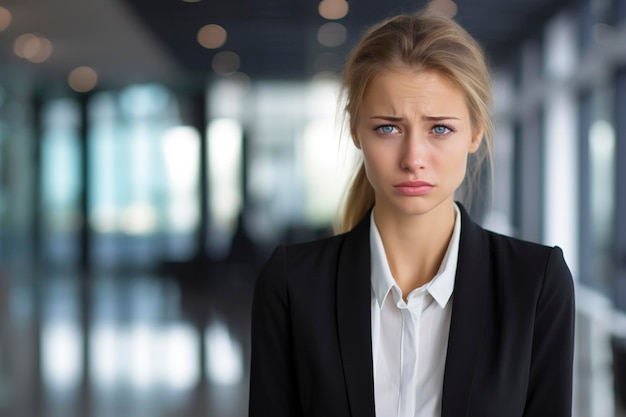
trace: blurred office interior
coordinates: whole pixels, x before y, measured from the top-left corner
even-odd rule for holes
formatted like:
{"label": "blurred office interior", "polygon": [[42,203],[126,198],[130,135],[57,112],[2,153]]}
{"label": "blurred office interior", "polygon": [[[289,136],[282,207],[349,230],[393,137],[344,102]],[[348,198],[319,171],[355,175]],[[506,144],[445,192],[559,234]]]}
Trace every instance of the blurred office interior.
{"label": "blurred office interior", "polygon": [[277,243],[302,241],[332,234],[332,223],[357,157],[336,116],[339,73],[345,56],[368,25],[397,12],[410,12],[427,6],[454,17],[478,39],[487,51],[494,78],[495,165],[493,189],[476,198],[471,210],[484,226],[515,236],[562,247],[576,280],[577,316],[574,410],[576,417],[623,417],[626,400],[626,45],[626,0],[477,0],[471,1],[427,0],[233,0],[221,2],[206,0],[0,0],[0,415],[9,417],[246,416],[250,302],[256,270]]}

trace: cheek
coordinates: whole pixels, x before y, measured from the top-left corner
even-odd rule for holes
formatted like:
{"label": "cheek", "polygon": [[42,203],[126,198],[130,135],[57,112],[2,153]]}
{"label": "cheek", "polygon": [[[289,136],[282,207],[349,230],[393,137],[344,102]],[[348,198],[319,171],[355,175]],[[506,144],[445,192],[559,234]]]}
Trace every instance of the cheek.
{"label": "cheek", "polygon": [[455,162],[454,167],[450,168],[454,173],[450,175],[454,177],[457,187],[461,185],[466,175],[467,169],[467,164],[468,158],[467,154],[464,154],[459,156],[459,158]]}
{"label": "cheek", "polygon": [[391,170],[387,156],[379,150],[370,148],[366,146],[361,148],[366,174],[368,179],[373,186],[377,183],[377,179],[385,176],[386,171]]}
{"label": "cheek", "polygon": [[370,183],[372,183],[373,175],[374,177],[377,170],[376,165],[376,160],[372,159],[367,149],[365,149],[361,148],[362,152],[363,161],[367,177],[370,181]]}
{"label": "cheek", "polygon": [[460,152],[458,151],[451,154],[441,155],[437,162],[439,175],[445,177],[441,179],[447,178],[451,181],[460,184],[464,178],[467,168],[468,154],[465,152]]}

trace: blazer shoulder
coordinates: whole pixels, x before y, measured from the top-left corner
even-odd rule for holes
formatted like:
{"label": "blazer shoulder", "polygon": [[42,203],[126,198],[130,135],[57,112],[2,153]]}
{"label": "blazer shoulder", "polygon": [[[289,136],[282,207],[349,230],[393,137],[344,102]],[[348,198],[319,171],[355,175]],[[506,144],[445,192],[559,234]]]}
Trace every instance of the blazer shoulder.
{"label": "blazer shoulder", "polygon": [[490,243],[490,247],[491,251],[506,257],[511,261],[516,261],[523,262],[545,260],[552,256],[563,258],[562,249],[558,246],[551,246],[501,234],[488,230],[484,229],[488,236]]}
{"label": "blazer shoulder", "polygon": [[288,271],[301,273],[307,271],[315,271],[319,274],[320,268],[333,267],[337,265],[341,250],[344,244],[346,234],[342,234],[307,242],[287,245],[284,246],[285,258],[285,266]]}
{"label": "blazer shoulder", "polygon": [[328,276],[337,266],[341,249],[345,240],[345,233],[321,239],[302,243],[277,246],[261,269],[257,279],[257,286],[265,284],[276,285],[287,287],[295,281],[307,280],[307,277],[319,277]]}
{"label": "blazer shoulder", "polygon": [[570,270],[565,261],[562,249],[557,246],[549,246],[500,234],[490,231],[486,231],[489,237],[491,252],[498,270],[512,276],[516,277],[518,281],[533,285],[537,290],[542,291],[548,288],[564,290],[572,292],[573,280]]}
{"label": "blazer shoulder", "polygon": [[491,249],[499,252],[506,253],[513,256],[517,255],[526,258],[534,256],[540,256],[549,252],[552,248],[552,247],[542,244],[494,232],[490,230],[484,229],[488,236],[491,243]]}
{"label": "blazer shoulder", "polygon": [[553,247],[501,234],[484,228],[472,220],[464,209],[460,205],[462,220],[460,255],[466,260],[465,267],[473,269],[483,260],[490,264],[492,270],[502,277],[519,276],[541,276],[548,269],[548,264],[556,263],[561,271],[566,271],[567,267],[564,261],[562,252],[559,247]]}

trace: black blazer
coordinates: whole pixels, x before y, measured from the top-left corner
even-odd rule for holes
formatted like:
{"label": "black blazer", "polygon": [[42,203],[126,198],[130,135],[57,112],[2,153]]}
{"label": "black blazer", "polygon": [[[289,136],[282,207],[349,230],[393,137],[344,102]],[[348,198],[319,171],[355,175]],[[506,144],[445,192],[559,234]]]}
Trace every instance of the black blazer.
{"label": "black blazer", "polygon": [[[540,416],[561,417],[571,416],[574,318],[574,298],[571,274],[558,247],[552,248],[507,237],[485,230],[473,222],[461,207],[461,233],[443,388],[442,417]],[[252,347],[249,408],[251,417],[347,416],[358,417],[373,417],[375,413],[371,338],[369,220],[368,215],[352,231],[327,239],[298,245],[278,247],[260,272],[255,289],[252,314]]]}

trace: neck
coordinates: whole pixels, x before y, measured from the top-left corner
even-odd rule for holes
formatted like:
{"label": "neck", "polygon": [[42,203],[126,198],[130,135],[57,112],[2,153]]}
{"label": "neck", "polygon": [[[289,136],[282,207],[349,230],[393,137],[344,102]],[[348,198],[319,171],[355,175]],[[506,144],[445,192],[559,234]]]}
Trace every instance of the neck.
{"label": "neck", "polygon": [[414,289],[431,281],[438,271],[447,248],[454,228],[455,214],[454,204],[451,200],[449,204],[445,203],[426,214],[420,215],[391,215],[382,210],[375,209],[374,218],[384,246],[386,255],[393,277],[405,296]]}

